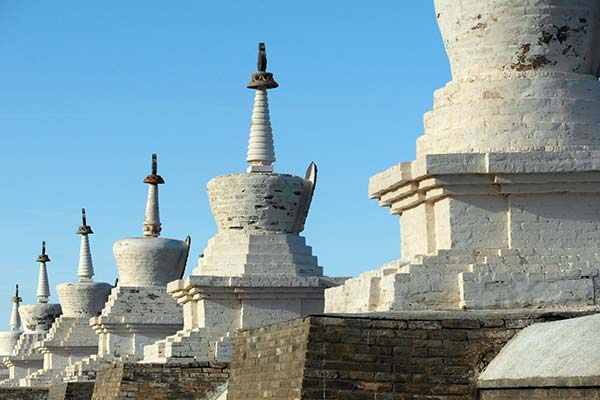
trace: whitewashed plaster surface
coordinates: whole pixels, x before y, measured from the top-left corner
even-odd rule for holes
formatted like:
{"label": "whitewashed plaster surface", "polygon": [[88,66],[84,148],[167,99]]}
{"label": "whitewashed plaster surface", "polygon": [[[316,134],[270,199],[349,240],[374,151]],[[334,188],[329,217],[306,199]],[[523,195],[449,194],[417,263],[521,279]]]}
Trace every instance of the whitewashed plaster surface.
{"label": "whitewashed plaster surface", "polygon": [[424,135],[417,140],[417,160],[398,164],[372,177],[369,184],[369,195],[400,218],[402,259],[349,280],[344,285],[326,290],[326,312],[357,312],[420,309],[490,308],[556,306],[585,307],[598,303],[600,247],[600,85],[597,78],[600,66],[600,3],[594,0],[558,0],[551,3],[529,0],[516,4],[511,0],[477,1],[436,0],[436,13],[451,64],[453,80],[434,94],[434,109],[424,116]]}

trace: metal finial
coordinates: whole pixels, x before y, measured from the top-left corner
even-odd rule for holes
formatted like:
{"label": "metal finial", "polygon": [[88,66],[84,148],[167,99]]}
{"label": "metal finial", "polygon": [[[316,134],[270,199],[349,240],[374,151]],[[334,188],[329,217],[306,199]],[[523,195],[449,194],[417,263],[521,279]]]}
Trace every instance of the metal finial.
{"label": "metal finial", "polygon": [[83,235],[89,234],[93,234],[93,231],[91,227],[87,225],[86,211],[85,208],[82,208],[82,226],[79,227],[77,232],[75,233]]}
{"label": "metal finial", "polygon": [[36,261],[42,263],[50,262],[51,261],[47,254],[46,253],[46,243],[44,240],[42,243],[42,254],[37,257]]}
{"label": "metal finial", "polygon": [[267,64],[266,47],[264,43],[259,43],[258,50],[258,58],[257,67],[259,72],[266,72],[267,66]]}
{"label": "metal finial", "polygon": [[274,80],[272,73],[266,72],[267,66],[267,62],[266,47],[264,43],[259,43],[258,48],[258,60],[257,64],[258,72],[252,74],[252,78],[250,82],[246,87],[250,89],[264,90],[276,88],[280,85]]}
{"label": "metal finial", "polygon": [[165,182],[163,178],[159,175],[158,174],[157,169],[158,171],[157,162],[157,156],[156,154],[152,154],[152,161],[151,174],[146,177],[143,182],[145,183],[152,184],[164,184]]}
{"label": "metal finial", "polygon": [[152,154],[152,174],[156,175],[157,173],[157,156],[156,154]]}
{"label": "metal finial", "polygon": [[20,285],[16,284],[15,296],[13,297],[12,297],[11,301],[18,304],[18,303],[22,302],[22,298],[19,295],[19,286]]}

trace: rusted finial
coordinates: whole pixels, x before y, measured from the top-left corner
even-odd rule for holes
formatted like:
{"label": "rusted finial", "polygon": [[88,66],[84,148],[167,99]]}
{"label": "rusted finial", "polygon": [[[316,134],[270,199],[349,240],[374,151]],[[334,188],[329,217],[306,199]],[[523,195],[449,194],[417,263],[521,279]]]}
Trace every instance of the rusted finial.
{"label": "rusted finial", "polygon": [[85,208],[82,208],[82,226],[79,227],[77,232],[76,233],[81,235],[92,234],[93,234],[93,231],[91,227],[87,225],[87,221]]}
{"label": "rusted finial", "polygon": [[157,167],[157,156],[156,154],[152,154],[152,165],[151,174],[146,177],[143,182],[145,183],[152,184],[164,184],[165,182],[163,178],[159,175],[158,176]]}
{"label": "rusted finial", "polygon": [[42,243],[42,254],[37,257],[36,261],[42,263],[50,262],[51,261],[47,254],[46,253],[46,243],[44,240]]}
{"label": "rusted finial", "polygon": [[250,89],[264,90],[276,88],[280,85],[274,80],[272,73],[266,72],[267,66],[267,62],[266,47],[264,43],[259,43],[258,50],[258,63],[257,61],[258,72],[252,74],[252,78],[250,82],[246,87]]}
{"label": "rusted finial", "polygon": [[19,304],[21,301],[22,303],[22,299],[19,295],[19,286],[20,285],[16,284],[15,296],[13,298],[12,296],[11,302]]}

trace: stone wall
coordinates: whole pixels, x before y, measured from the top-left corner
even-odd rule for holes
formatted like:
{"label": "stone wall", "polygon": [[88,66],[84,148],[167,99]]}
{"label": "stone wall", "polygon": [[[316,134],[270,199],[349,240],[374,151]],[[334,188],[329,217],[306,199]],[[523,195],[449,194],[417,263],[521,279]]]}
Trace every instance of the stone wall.
{"label": "stone wall", "polygon": [[151,400],[174,399],[209,399],[226,383],[228,376],[228,365],[223,363],[210,363],[206,362],[181,365],[155,364],[116,364],[100,370],[97,377],[92,400],[105,400],[136,399]]}
{"label": "stone wall", "polygon": [[5,400],[48,400],[48,390],[39,388],[34,389],[30,388],[0,388],[0,399]]}
{"label": "stone wall", "polygon": [[303,391],[303,384],[310,328],[313,317],[306,317],[278,324],[240,332],[239,337],[235,340],[233,360],[231,366],[231,377],[229,383],[228,400],[255,399],[300,399]]}
{"label": "stone wall", "polygon": [[49,391],[48,400],[91,400],[94,389],[94,382],[68,382],[70,383],[57,384],[52,386]]}
{"label": "stone wall", "polygon": [[438,312],[431,311],[378,314],[311,316],[266,327],[241,332],[236,339],[229,386],[229,400],[256,400],[266,398],[274,400],[320,399],[369,400],[400,399],[427,396],[449,400],[477,399],[476,379],[478,375],[514,334],[532,323],[572,317],[580,313],[529,311],[501,311],[479,312],[472,311]]}

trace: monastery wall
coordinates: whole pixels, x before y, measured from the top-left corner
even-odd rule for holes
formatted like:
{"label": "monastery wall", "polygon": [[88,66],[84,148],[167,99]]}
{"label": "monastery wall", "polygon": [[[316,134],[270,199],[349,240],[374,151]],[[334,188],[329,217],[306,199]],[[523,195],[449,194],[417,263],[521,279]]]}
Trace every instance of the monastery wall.
{"label": "monastery wall", "polygon": [[214,395],[221,391],[228,378],[228,365],[224,363],[214,363],[205,362],[174,366],[162,364],[116,364],[102,369],[98,373],[92,400],[115,400],[128,399],[151,400],[176,399],[212,399]]}
{"label": "monastery wall", "polygon": [[403,398],[441,398],[451,400],[475,400],[477,395],[476,379],[483,369],[515,334],[525,327],[537,322],[574,317],[578,313],[530,311],[439,312],[411,312],[362,315],[328,315],[307,317],[241,332],[235,340],[234,355],[231,367],[228,400],[255,400],[267,398],[274,400],[304,399],[346,399],[377,400]]}
{"label": "monastery wall", "polygon": [[48,390],[39,388],[34,389],[30,388],[16,388],[2,387],[0,390],[0,399],[5,400],[48,400]]}

